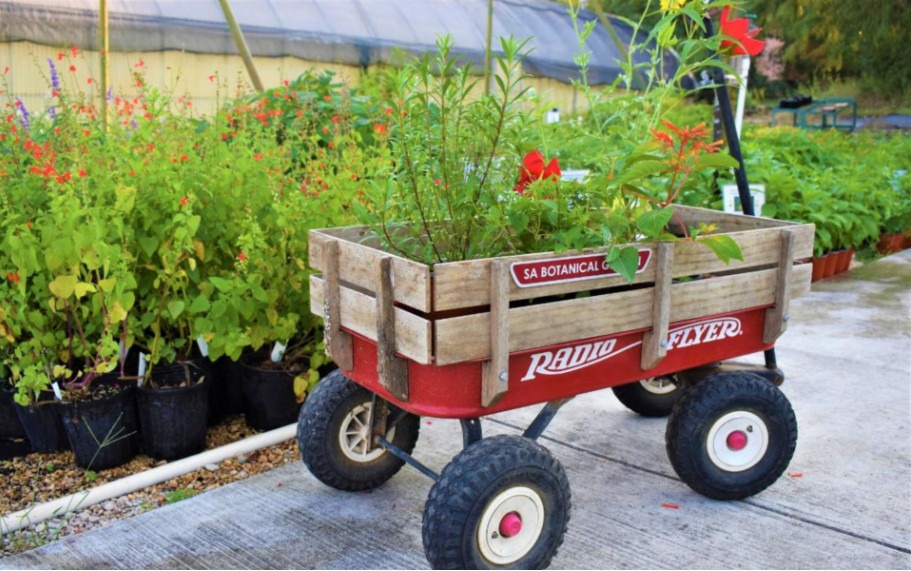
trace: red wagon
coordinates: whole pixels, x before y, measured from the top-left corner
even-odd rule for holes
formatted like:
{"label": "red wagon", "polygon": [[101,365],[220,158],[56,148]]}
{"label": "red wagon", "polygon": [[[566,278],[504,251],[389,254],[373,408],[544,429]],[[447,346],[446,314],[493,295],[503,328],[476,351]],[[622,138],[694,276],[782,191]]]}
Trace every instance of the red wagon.
{"label": "red wagon", "polygon": [[[631,285],[604,264],[604,251],[537,254],[438,264],[432,267],[384,252],[369,231],[359,226],[311,232],[311,265],[323,273],[311,277],[311,310],[325,319],[326,349],[341,368],[323,379],[302,407],[297,437],[305,465],[324,483],[342,490],[367,490],[384,483],[407,462],[435,480],[425,507],[423,526],[424,551],[434,568],[546,567],[563,539],[570,513],[570,489],[561,464],[536,441],[562,404],[579,394],[610,387],[624,404],[641,415],[669,415],[666,437],[668,457],[682,481],[712,499],[739,499],[758,493],[776,481],[788,465],[796,444],[796,422],[790,404],[777,387],[784,378],[777,368],[721,364],[726,360],[771,348],[787,325],[788,300],[809,292],[814,226],[676,206],[676,219],[689,226],[710,222],[738,242],[745,259],[725,265],[705,246],[690,240],[640,244],[640,267]],[[418,437],[420,415],[460,419],[465,447],[438,475],[410,456]],[[540,403],[545,406],[523,435],[482,438],[480,416]]]}

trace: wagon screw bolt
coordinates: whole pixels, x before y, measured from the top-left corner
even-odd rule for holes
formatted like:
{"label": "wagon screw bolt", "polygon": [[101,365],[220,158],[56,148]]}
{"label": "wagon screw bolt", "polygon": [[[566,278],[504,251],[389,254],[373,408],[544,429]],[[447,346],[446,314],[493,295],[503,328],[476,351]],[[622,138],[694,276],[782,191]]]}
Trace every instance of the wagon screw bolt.
{"label": "wagon screw bolt", "polygon": [[752,425],[750,425],[746,427],[746,432],[751,433],[753,432],[753,428]]}
{"label": "wagon screw bolt", "polygon": [[508,380],[508,373],[505,371],[501,371],[498,377],[501,382],[507,382]]}
{"label": "wagon screw bolt", "polygon": [[782,317],[782,321],[786,322],[789,321],[790,316],[788,315],[790,314],[785,313]]}
{"label": "wagon screw bolt", "polygon": [[663,339],[659,342],[659,346],[664,349],[668,348],[668,344],[667,340]]}

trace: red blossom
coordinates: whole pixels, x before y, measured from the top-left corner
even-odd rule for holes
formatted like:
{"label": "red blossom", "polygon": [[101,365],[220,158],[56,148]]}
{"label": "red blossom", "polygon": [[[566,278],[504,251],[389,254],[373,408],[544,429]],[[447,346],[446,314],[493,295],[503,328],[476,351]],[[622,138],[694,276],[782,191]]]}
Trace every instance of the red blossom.
{"label": "red blossom", "polygon": [[76,57],[79,55],[79,51],[77,47],[75,46],[71,46],[71,49],[72,57]]}
{"label": "red blossom", "polygon": [[374,128],[375,132],[379,134],[383,134],[386,132],[387,128],[385,124],[380,123],[376,123],[375,125],[374,123]]}
{"label": "red blossom", "polygon": [[71,65],[70,64],[69,69],[71,72],[75,72],[76,71],[76,67],[75,65]]}
{"label": "red blossom", "polygon": [[254,160],[259,161],[260,161],[264,158],[263,157],[262,153],[256,153],[254,156]]}
{"label": "red blossom", "polygon": [[558,164],[558,160],[554,157],[545,167],[545,160],[543,154],[537,149],[526,154],[523,160],[523,164],[520,168],[519,178],[514,189],[517,193],[524,195],[527,186],[536,180],[559,180],[562,173]]}
{"label": "red blossom", "polygon": [[65,56],[64,53],[61,52],[57,54],[57,57],[58,61],[62,61],[63,60]]}
{"label": "red blossom", "polygon": [[720,19],[721,34],[730,39],[723,39],[721,43],[721,49],[726,50],[733,47],[731,53],[734,55],[745,55],[756,56],[760,54],[764,48],[765,42],[754,37],[761,31],[761,28],[755,28],[749,31],[749,20],[746,18],[736,18],[730,21],[731,6],[726,6],[721,14]]}
{"label": "red blossom", "polygon": [[388,107],[384,111],[386,115],[391,115],[392,111],[392,109]]}
{"label": "red blossom", "polygon": [[324,97],[324,101],[328,103],[329,102],[331,101],[331,96],[329,95],[325,95]]}
{"label": "red blossom", "polygon": [[247,254],[246,256],[245,252],[241,251],[237,256],[238,261],[243,262],[247,259]]}
{"label": "red blossom", "polygon": [[19,283],[21,277],[17,274],[19,273],[12,272],[8,272],[7,275],[7,279],[11,282],[15,284],[15,283]]}
{"label": "red blossom", "polygon": [[78,176],[82,178],[86,177],[87,176],[87,172],[83,169],[80,169],[78,173]]}
{"label": "red blossom", "polygon": [[181,198],[180,202],[180,206],[186,206],[188,203],[188,199],[187,195],[185,195]]}

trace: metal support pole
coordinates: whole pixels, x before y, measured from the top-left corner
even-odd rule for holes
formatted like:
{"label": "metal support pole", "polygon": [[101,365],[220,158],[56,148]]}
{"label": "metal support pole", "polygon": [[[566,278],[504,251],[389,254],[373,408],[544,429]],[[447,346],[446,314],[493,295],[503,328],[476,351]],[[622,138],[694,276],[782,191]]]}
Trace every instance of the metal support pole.
{"label": "metal support pole", "polygon": [[107,98],[107,94],[110,84],[110,68],[108,56],[109,52],[109,9],[107,0],[99,0],[99,41],[100,63],[100,106],[103,129],[107,132],[109,120],[109,110]]}
{"label": "metal support pole", "polygon": [[488,0],[488,6],[486,28],[485,70],[485,95],[489,95],[491,91],[493,82],[492,73],[492,34],[494,7],[494,0]]}
{"label": "metal support pole", "polygon": [[[716,67],[712,69],[712,75],[721,116],[721,121],[724,129],[726,142],[731,156],[738,162],[738,167],[734,171],[736,183],[744,214],[750,216],[756,215],[748,181],[738,134],[736,129],[734,116],[728,92],[726,79],[722,70]],[[765,351],[764,355],[767,369],[778,367],[774,347]],[[705,17],[704,22],[707,37],[715,36],[714,23],[710,17]]]}
{"label": "metal support pole", "polygon": [[242,32],[233,14],[228,0],[218,0],[222,9],[233,38],[250,77],[252,83],[255,89],[259,92],[263,92],[264,88],[252,58],[252,55],[248,47]]}

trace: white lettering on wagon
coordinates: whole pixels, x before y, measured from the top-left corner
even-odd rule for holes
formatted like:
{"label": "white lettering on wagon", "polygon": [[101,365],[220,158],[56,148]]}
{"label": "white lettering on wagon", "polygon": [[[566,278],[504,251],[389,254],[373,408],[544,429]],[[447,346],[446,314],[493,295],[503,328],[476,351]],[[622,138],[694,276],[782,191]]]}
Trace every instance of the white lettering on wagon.
{"label": "white lettering on wagon", "polygon": [[[582,369],[604,361],[642,344],[641,339],[620,348],[616,347],[617,339],[609,339],[566,347],[553,351],[544,351],[532,354],[529,368],[521,379],[522,382],[535,379],[539,375],[560,375]],[[742,334],[742,324],[738,318],[726,317],[687,325],[668,330],[668,351],[679,348],[685,348],[738,336]]]}

